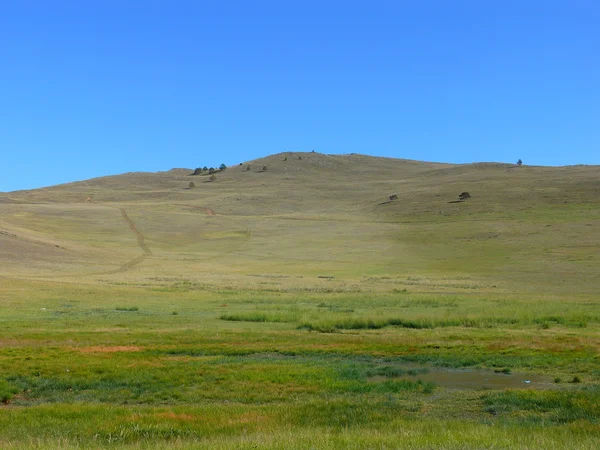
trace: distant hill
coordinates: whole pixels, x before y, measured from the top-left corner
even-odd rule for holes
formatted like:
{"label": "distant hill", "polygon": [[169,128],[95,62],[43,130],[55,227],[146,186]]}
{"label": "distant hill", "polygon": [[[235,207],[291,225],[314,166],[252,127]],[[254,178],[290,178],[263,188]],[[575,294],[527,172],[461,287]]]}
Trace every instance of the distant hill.
{"label": "distant hill", "polygon": [[[357,155],[326,155],[318,153],[285,152],[246,162],[217,173],[214,182],[205,174],[192,176],[193,169],[177,169],[156,173],[136,172],[37,189],[0,194],[0,276],[13,277],[75,279],[82,276],[92,280],[119,279],[147,281],[160,276],[179,276],[209,283],[230,283],[241,285],[256,282],[256,274],[292,277],[334,276],[351,284],[366,277],[413,277],[419,289],[445,290],[462,283],[439,281],[465,279],[478,288],[535,290],[600,289],[600,258],[596,247],[600,239],[600,166],[538,167],[495,163],[447,164]],[[469,192],[470,200],[458,201],[461,192]],[[430,286],[417,280],[432,280]]]}

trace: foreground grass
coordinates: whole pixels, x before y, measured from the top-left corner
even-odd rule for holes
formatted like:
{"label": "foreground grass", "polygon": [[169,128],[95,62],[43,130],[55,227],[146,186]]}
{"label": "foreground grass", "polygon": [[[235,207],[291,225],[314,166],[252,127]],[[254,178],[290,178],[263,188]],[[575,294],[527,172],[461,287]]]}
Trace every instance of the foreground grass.
{"label": "foreground grass", "polygon": [[[98,447],[177,448],[594,448],[600,432],[600,390],[598,305],[589,297],[547,297],[464,294],[450,296],[408,292],[350,293],[242,291],[162,286],[91,285],[3,280],[0,285],[3,308],[0,337],[0,446],[8,448]],[[487,390],[478,385],[458,390],[419,380],[419,375],[435,368],[464,368],[503,373],[529,373],[546,377],[547,383],[536,390]]]}
{"label": "foreground grass", "polygon": [[[24,448],[104,447],[121,448],[268,448],[273,449],[296,448],[402,448],[412,449],[433,448],[453,449],[470,448],[487,449],[510,448],[573,448],[590,449],[597,448],[598,426],[585,422],[568,423],[549,427],[542,424],[524,424],[513,421],[485,422],[470,420],[427,420],[401,417],[398,413],[381,420],[374,416],[372,405],[333,404],[327,408],[317,405],[263,407],[209,406],[182,408],[159,407],[103,408],[95,406],[74,406],[61,404],[14,412],[11,417],[20,425],[2,423],[7,431],[0,439],[2,447],[18,446]],[[346,426],[329,426],[343,414],[346,418]],[[325,424],[323,417],[328,414]]]}

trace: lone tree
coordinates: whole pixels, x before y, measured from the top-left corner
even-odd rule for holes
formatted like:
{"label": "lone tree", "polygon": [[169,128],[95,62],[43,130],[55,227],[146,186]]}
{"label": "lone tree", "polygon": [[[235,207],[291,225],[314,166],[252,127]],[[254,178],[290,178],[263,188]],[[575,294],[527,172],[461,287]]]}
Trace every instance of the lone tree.
{"label": "lone tree", "polygon": [[212,167],[211,166],[208,170],[208,173],[211,174],[215,173],[215,169]]}
{"label": "lone tree", "polygon": [[394,194],[389,196],[389,201],[397,200],[398,198],[397,194]]}
{"label": "lone tree", "polygon": [[517,164],[519,166],[523,165],[521,164],[523,163],[521,159],[518,159]]}
{"label": "lone tree", "polygon": [[202,170],[202,168],[196,168],[193,173],[192,175],[197,175],[201,174]]}
{"label": "lone tree", "polygon": [[246,171],[250,171],[251,169],[252,168],[248,165],[247,167],[246,165]]}
{"label": "lone tree", "polygon": [[215,181],[217,177],[213,174],[212,174],[209,179],[212,183],[213,182]]}
{"label": "lone tree", "polygon": [[223,171],[227,169],[227,167],[223,162],[219,167],[220,170]]}
{"label": "lone tree", "polygon": [[189,188],[195,188],[195,184],[194,182],[190,182],[189,184]]}
{"label": "lone tree", "polygon": [[465,201],[471,198],[471,195],[467,192],[461,192],[463,193],[459,194],[459,200],[461,201]]}
{"label": "lone tree", "polygon": [[268,168],[267,167],[266,165],[262,167],[262,171],[265,172],[266,172]]}

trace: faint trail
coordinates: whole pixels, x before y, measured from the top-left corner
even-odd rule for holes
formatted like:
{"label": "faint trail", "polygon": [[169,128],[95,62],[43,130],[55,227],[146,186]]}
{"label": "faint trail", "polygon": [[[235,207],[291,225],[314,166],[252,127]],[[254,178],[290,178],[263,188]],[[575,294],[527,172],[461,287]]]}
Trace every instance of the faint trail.
{"label": "faint trail", "polygon": [[[243,229],[243,240],[239,244],[228,250],[222,252],[218,254],[211,257],[206,257],[205,260],[213,260],[236,252],[249,242],[252,238],[252,233],[250,228],[242,222],[229,216],[225,215],[219,217],[225,217],[232,222],[236,223],[239,227]],[[194,209],[202,209],[207,215],[212,216],[219,216],[216,211],[210,208],[199,206],[182,204],[178,204],[178,206],[183,206]]]}
{"label": "faint trail", "polygon": [[[145,243],[145,237],[137,228],[133,220],[129,217],[125,208],[106,204],[93,202],[91,197],[87,197],[86,203],[114,208],[119,210],[123,218],[127,223],[131,231],[136,235],[137,245],[142,251],[144,253],[123,264],[119,268],[110,271],[86,273],[77,275],[78,277],[87,276],[109,275],[111,274],[122,273],[132,269],[144,261],[147,257],[152,255],[152,252]],[[42,277],[47,279],[62,278],[66,275],[47,275]],[[0,278],[8,278],[0,274]]]}
{"label": "faint trail", "polygon": [[119,207],[118,209],[120,210],[123,217],[128,223],[130,228],[136,235],[138,245],[144,253],[143,257],[144,256],[151,256],[152,254],[151,250],[147,247],[144,241],[144,235],[137,229],[135,224],[129,217],[125,209]]}
{"label": "faint trail", "polygon": [[188,210],[202,210],[209,216],[217,216],[218,214],[213,209],[201,206],[192,205],[184,204],[174,204],[177,206],[183,206],[187,208],[191,208]]}
{"label": "faint trail", "polygon": [[[144,261],[147,257],[152,255],[152,252],[145,243],[145,237],[137,228],[133,220],[129,217],[125,208],[106,204],[103,206],[106,206],[120,210],[122,216],[129,226],[130,230],[134,232],[136,236],[137,243],[143,253],[143,254],[127,262],[117,269],[105,272],[92,274],[95,275],[105,275],[125,272],[132,269],[136,266]],[[92,198],[87,196],[86,201],[88,203],[92,203]]]}
{"label": "faint trail", "polygon": [[132,269],[136,266],[144,261],[147,257],[152,255],[152,251],[149,249],[145,243],[145,238],[143,234],[137,229],[135,224],[128,215],[125,208],[109,205],[105,205],[120,210],[122,216],[128,224],[130,229],[135,233],[138,245],[142,251],[143,254],[129,261],[116,270],[105,272],[102,274],[112,274],[125,272]]}

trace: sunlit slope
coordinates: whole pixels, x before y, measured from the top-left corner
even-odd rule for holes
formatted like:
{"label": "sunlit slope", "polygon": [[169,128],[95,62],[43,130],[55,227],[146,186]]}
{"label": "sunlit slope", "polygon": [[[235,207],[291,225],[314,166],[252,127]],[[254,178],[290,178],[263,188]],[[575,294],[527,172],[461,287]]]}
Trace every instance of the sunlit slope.
{"label": "sunlit slope", "polygon": [[[154,282],[161,279],[182,279],[200,283],[297,287],[313,286],[352,289],[410,289],[450,291],[471,289],[513,291],[570,291],[593,292],[600,289],[600,209],[600,167],[592,166],[550,168],[488,163],[452,165],[353,155],[328,156],[316,153],[282,153],[228,168],[211,181],[207,175],[189,176],[190,170],[179,169],[160,173],[131,173],[40,189],[0,195],[0,275],[26,277],[85,277],[91,281]],[[456,202],[459,193],[466,191],[473,197],[465,202]],[[394,193],[398,200],[387,200]]]}

